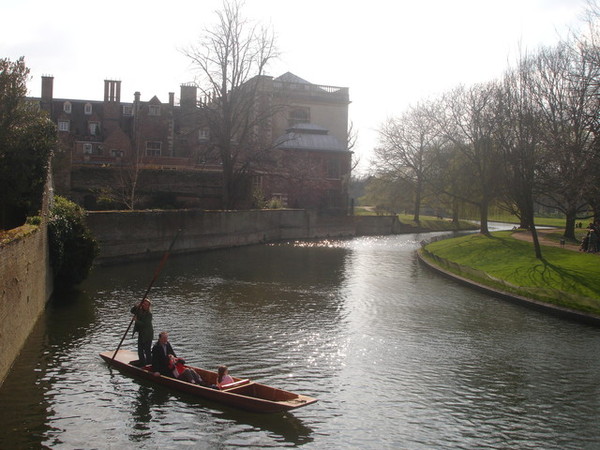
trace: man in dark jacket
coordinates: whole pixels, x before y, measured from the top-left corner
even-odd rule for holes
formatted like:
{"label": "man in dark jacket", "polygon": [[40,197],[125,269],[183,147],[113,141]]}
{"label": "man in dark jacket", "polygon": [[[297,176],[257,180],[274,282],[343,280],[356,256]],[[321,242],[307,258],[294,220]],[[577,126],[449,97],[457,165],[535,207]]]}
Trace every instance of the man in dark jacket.
{"label": "man in dark jacket", "polygon": [[141,367],[151,363],[152,358],[151,351],[153,336],[152,313],[150,310],[151,303],[149,299],[145,298],[140,304],[136,305],[131,309],[131,313],[134,314],[135,323],[133,333],[138,333],[138,361],[137,365]]}
{"label": "man in dark jacket", "polygon": [[171,367],[170,369],[170,360],[169,355],[176,357],[176,355],[168,340],[168,333],[163,331],[159,335],[158,340],[152,348],[152,370],[156,373],[173,378],[173,372]]}

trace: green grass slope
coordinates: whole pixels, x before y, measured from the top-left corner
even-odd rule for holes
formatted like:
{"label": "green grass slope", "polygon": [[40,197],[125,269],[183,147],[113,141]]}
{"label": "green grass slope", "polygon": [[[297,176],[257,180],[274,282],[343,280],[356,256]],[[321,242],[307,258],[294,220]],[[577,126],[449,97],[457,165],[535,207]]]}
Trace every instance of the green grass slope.
{"label": "green grass slope", "polygon": [[512,293],[585,312],[600,314],[600,255],[577,252],[556,247],[544,246],[542,250],[543,260],[535,259],[533,244],[512,238],[510,231],[492,233],[492,238],[477,234],[430,243],[424,249],[423,256],[447,270],[477,282]]}

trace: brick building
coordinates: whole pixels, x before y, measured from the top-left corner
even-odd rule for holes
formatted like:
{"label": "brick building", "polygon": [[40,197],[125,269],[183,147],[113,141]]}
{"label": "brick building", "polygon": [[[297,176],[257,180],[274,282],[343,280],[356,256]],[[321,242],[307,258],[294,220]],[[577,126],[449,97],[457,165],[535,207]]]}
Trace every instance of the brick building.
{"label": "brick building", "polygon": [[[105,80],[103,101],[53,98],[53,77],[43,76],[42,81],[42,96],[36,100],[57,125],[61,147],[57,152],[54,164],[56,191],[71,198],[90,209],[130,204],[135,196],[137,207],[177,206],[216,209],[221,207],[222,172],[219,158],[211,149],[211,133],[198,102],[198,88],[190,83],[180,86],[179,104],[175,103],[175,93],[168,93],[168,103],[162,103],[156,95],[146,102],[137,91],[132,102],[121,101],[121,81]],[[277,199],[283,206],[345,211],[347,207],[347,190],[352,155],[347,146],[349,96],[347,88],[315,85],[287,72],[278,78],[262,76],[258,103],[276,106],[274,114],[259,131],[270,152],[269,162],[252,169],[248,183],[248,194],[243,207],[252,207],[251,187],[262,194],[265,200]]]}

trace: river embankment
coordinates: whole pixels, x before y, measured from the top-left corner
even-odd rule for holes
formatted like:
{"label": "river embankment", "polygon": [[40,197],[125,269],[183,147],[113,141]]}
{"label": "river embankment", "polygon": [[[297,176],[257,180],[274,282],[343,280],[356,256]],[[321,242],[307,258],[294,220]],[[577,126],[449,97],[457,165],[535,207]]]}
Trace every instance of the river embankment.
{"label": "river embankment", "polygon": [[[426,225],[418,226],[413,223],[403,223],[394,215],[379,216],[328,215],[320,214],[314,211],[289,209],[267,210],[215,211],[189,209],[185,210],[108,211],[88,212],[86,222],[99,244],[100,252],[95,264],[102,265],[118,264],[136,260],[155,258],[167,249],[176,234],[180,232],[171,253],[180,254],[280,241],[399,234],[438,231],[441,223],[449,230],[456,228],[450,221],[439,221],[438,228],[432,229]],[[462,223],[462,229],[469,229],[469,224]]]}
{"label": "river embankment", "polygon": [[543,260],[535,259],[531,242],[523,232],[515,233],[503,232],[486,239],[480,235],[457,238],[426,244],[418,251],[418,256],[422,263],[445,276],[501,298],[568,319],[600,326],[600,292],[597,281],[600,276],[596,255],[574,252],[576,245],[564,246],[541,235]]}
{"label": "river embankment", "polygon": [[52,269],[50,265],[47,221],[51,197],[50,182],[48,180],[44,194],[39,225],[26,224],[20,227],[4,232],[0,235],[0,340],[2,344],[0,355],[0,385],[1,385],[50,298],[54,289]]}

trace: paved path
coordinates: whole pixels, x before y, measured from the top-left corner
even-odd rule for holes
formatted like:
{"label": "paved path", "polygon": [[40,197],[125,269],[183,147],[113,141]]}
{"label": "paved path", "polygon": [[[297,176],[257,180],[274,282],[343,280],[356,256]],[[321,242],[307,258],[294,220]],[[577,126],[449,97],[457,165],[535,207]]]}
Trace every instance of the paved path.
{"label": "paved path", "polygon": [[[563,245],[556,241],[546,236],[546,234],[560,232],[564,233],[564,229],[544,229],[542,230],[537,230],[538,234],[538,238],[541,245],[548,246],[561,247],[566,249],[575,251],[579,251],[579,244],[567,242]],[[530,242],[533,240],[530,231],[518,230],[513,233],[512,236],[517,239]]]}

